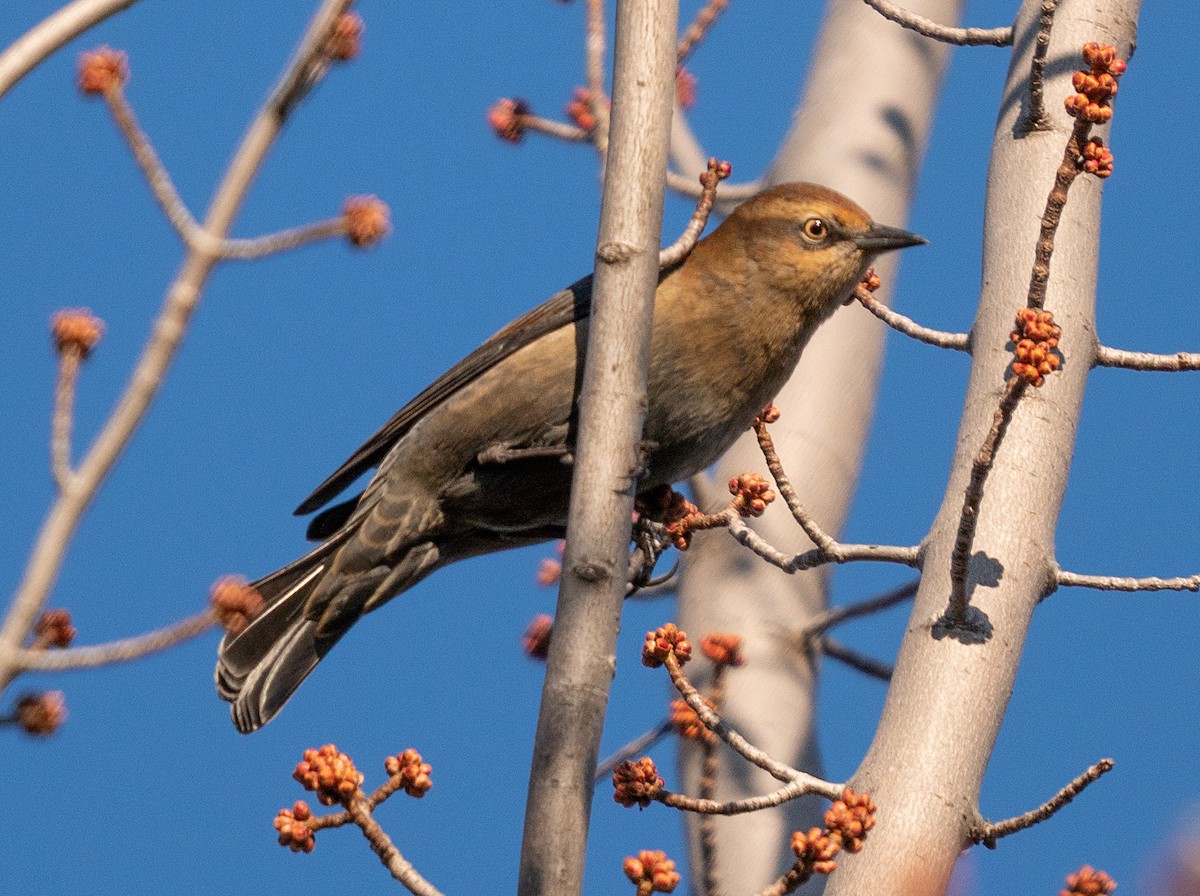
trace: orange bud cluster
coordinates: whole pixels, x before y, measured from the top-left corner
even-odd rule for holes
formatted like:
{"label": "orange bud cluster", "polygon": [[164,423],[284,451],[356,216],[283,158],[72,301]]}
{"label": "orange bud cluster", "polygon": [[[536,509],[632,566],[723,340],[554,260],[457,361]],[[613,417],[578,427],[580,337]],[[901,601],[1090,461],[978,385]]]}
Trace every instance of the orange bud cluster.
{"label": "orange bud cluster", "polygon": [[824,822],[831,837],[838,839],[841,845],[847,852],[856,853],[861,850],[868,831],[874,827],[877,807],[871,800],[869,793],[856,793],[849,788],[845,788],[841,799],[835,801],[825,813]]}
{"label": "orange bud cluster", "polygon": [[561,561],[555,558],[548,557],[542,559],[539,563],[538,569],[535,575],[536,584],[543,587],[550,587],[556,584],[561,580],[562,568]]}
{"label": "orange bud cluster", "polygon": [[636,804],[640,807],[646,807],[661,793],[664,785],[663,779],[658,775],[654,761],[649,757],[643,757],[636,761],[625,760],[615,769],[612,779],[614,790],[613,800],[624,806],[630,807]]}
{"label": "orange bud cluster", "polygon": [[681,108],[685,110],[691,109],[696,104],[698,79],[681,63],[676,69],[675,76],[675,90],[676,100]]}
{"label": "orange bud cluster", "polygon": [[623,864],[624,873],[637,887],[637,896],[648,896],[652,892],[671,893],[681,880],[674,861],[670,860],[663,851],[642,850],[637,857],[627,857]]}
{"label": "orange bud cluster", "polygon": [[534,659],[545,659],[548,655],[552,635],[553,623],[552,617],[546,614],[538,614],[529,624],[522,637],[522,648],[527,655]]}
{"label": "orange bud cluster", "polygon": [[846,787],[841,798],[834,802],[824,815],[825,829],[813,827],[806,832],[795,831],[792,840],[792,849],[798,860],[797,864],[809,873],[829,874],[837,868],[835,857],[843,849],[853,854],[860,851],[867,833],[874,825],[874,814],[877,808],[871,801],[868,793],[858,794]]}
{"label": "orange bud cluster", "polygon": [[1126,71],[1126,61],[1117,58],[1116,47],[1090,42],[1085,44],[1082,51],[1085,62],[1090,66],[1090,70],[1079,70],[1074,73],[1072,82],[1075,92],[1065,100],[1066,111],[1072,116],[1094,123],[1105,123],[1112,118],[1111,101],[1118,91],[1117,79]]}
{"label": "orange bud cluster", "polygon": [[43,612],[39,617],[34,626],[34,644],[44,648],[50,647],[63,648],[68,647],[76,636],[76,630],[73,625],[69,611],[65,609],[51,609]]}
{"label": "orange bud cluster", "polygon": [[801,865],[810,873],[829,874],[837,868],[834,858],[841,849],[841,843],[821,828],[813,827],[807,833],[795,831],[792,838],[791,847]]}
{"label": "orange bud cluster", "polygon": [[39,737],[50,737],[65,723],[67,716],[64,694],[60,691],[47,691],[39,693],[32,693],[24,695],[17,701],[14,714],[15,721],[25,733]]}
{"label": "orange bud cluster", "polygon": [[672,623],[668,623],[653,631],[647,632],[642,654],[642,664],[651,668],[657,668],[663,664],[669,655],[674,654],[681,667],[691,658],[691,646],[684,631],[680,630]]}
{"label": "orange bud cluster", "polygon": [[501,98],[488,111],[487,116],[488,122],[497,136],[501,139],[511,143],[520,143],[524,135],[525,127],[524,117],[532,112],[525,100],[517,99]]}
{"label": "orange bud cluster", "polygon": [[273,823],[274,828],[279,832],[278,842],[292,851],[310,853],[315,847],[314,832],[307,822],[312,818],[310,807],[303,801],[297,801],[291,809],[284,808],[279,811]]}
{"label": "orange bud cluster", "polygon": [[[670,721],[673,730],[682,738],[705,742],[714,742],[716,737],[703,723],[697,714],[684,699],[676,699],[671,702],[669,711]],[[703,698],[705,703],[715,711],[717,709],[708,698]]]}
{"label": "orange bud cluster", "polygon": [[263,612],[265,605],[262,595],[241,576],[226,576],[216,581],[210,592],[210,600],[214,615],[218,623],[231,635],[236,635],[244,631],[251,621]]}
{"label": "orange bud cluster", "polygon": [[1061,364],[1061,356],[1057,349],[1061,335],[1061,328],[1054,323],[1052,312],[1022,307],[1016,314],[1016,326],[1010,334],[1010,339],[1014,344],[1014,360],[1012,368],[1014,374],[1027,380],[1035,387],[1041,386],[1046,376],[1058,369]]}
{"label": "orange bud cluster", "polygon": [[1084,171],[1102,179],[1111,176],[1113,172],[1114,157],[1110,150],[1106,147],[1102,139],[1093,136],[1083,147],[1081,161],[1081,166]]}
{"label": "orange bud cluster", "polygon": [[722,632],[710,632],[702,637],[700,641],[700,647],[705,656],[715,664],[727,666],[741,666],[745,664],[745,657],[741,650],[743,640],[740,635]]}
{"label": "orange bud cluster", "polygon": [[99,341],[103,333],[104,325],[102,320],[92,315],[88,308],[64,309],[54,313],[51,318],[51,331],[56,350],[59,355],[69,352],[77,352],[82,359],[88,357]]}
{"label": "orange bud cluster", "polygon": [[363,21],[359,14],[353,11],[345,11],[337,16],[326,42],[326,51],[331,59],[338,61],[348,61],[354,59],[360,54],[362,46],[362,36],[364,28]]}
{"label": "orange bud cluster", "polygon": [[728,485],[730,493],[734,495],[733,506],[742,517],[757,517],[762,515],[769,504],[774,501],[776,496],[765,477],[755,472],[748,472],[730,479]]}
{"label": "orange bud cluster", "polygon": [[81,53],[78,60],[78,87],[85,95],[100,95],[112,90],[118,89],[128,80],[129,71],[126,53],[106,46],[102,46],[92,50]]}
{"label": "orange bud cluster", "polygon": [[316,792],[319,800],[323,805],[343,804],[358,793],[364,777],[358,772],[349,756],[338,751],[335,745],[327,744],[318,749],[306,749],[302,760],[296,767],[292,775],[305,789]]}
{"label": "orange bud cluster", "polygon": [[385,761],[385,770],[390,777],[398,777],[400,786],[407,794],[416,798],[422,798],[432,787],[431,766],[423,762],[421,754],[414,749],[410,748],[397,755],[388,757]]}
{"label": "orange bud cluster", "polygon": [[564,105],[564,111],[566,115],[572,122],[585,131],[591,132],[598,123],[592,110],[591,91],[585,87],[577,87],[573,89],[572,98]]}
{"label": "orange bud cluster", "polygon": [[781,416],[781,411],[772,403],[768,403],[762,410],[756,419],[756,423],[769,424],[774,424]]}
{"label": "orange bud cluster", "polygon": [[380,242],[390,231],[390,211],[386,203],[372,195],[349,197],[343,205],[343,215],[346,226],[346,237],[353,246],[360,248],[368,248]]}
{"label": "orange bud cluster", "polygon": [[864,275],[860,283],[867,291],[872,293],[881,286],[881,279],[878,275],[873,267],[869,267]]}
{"label": "orange bud cluster", "polygon": [[1104,871],[1096,870],[1089,866],[1085,865],[1076,872],[1066,878],[1067,888],[1060,891],[1059,896],[1109,896],[1117,887],[1116,882]]}

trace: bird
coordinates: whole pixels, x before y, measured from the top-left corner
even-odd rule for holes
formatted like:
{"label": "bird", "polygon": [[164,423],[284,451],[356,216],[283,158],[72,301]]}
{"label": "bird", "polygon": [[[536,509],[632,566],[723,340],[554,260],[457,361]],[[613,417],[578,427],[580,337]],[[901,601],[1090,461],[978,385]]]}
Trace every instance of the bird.
{"label": "bird", "polygon": [[[590,317],[592,280],[590,274],[506,326],[408,402],[299,505],[298,516],[321,510],[309,523],[307,536],[321,543],[307,554],[250,584],[263,598],[264,608],[240,633],[227,632],[220,643],[214,680],[239,732],[250,733],[273,719],[311,671],[355,622],[442,567],[466,558],[563,537],[570,493],[577,408]],[[641,464],[635,487],[640,492],[679,482],[710,466],[727,450],[786,382],[815,329],[849,298],[873,260],[881,253],[927,242],[912,232],[876,223],[860,206],[831,188],[791,182],[768,189],[743,202],[681,261],[660,272],[654,305]],[[376,471],[362,492],[338,504],[328,505],[372,468]]]}

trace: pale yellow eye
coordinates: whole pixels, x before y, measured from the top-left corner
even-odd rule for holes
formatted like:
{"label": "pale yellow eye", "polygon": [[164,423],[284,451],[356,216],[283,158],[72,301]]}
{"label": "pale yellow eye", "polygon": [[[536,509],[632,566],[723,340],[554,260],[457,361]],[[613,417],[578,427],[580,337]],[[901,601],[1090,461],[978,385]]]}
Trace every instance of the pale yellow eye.
{"label": "pale yellow eye", "polygon": [[805,220],[802,226],[802,231],[805,238],[814,243],[821,242],[828,238],[829,234],[829,227],[823,219],[817,217],[813,217]]}

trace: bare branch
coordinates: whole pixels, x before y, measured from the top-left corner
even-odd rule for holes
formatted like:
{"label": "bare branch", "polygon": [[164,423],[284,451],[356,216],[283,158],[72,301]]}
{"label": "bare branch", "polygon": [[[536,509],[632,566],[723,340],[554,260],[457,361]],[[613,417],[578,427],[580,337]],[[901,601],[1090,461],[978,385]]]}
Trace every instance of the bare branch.
{"label": "bare branch", "polygon": [[60,351],[58,375],[54,395],[54,407],[52,417],[50,455],[52,476],[60,493],[67,491],[75,477],[71,467],[71,448],[74,402],[79,369],[83,353],[77,349]]}
{"label": "bare branch", "polygon": [[418,872],[410,861],[404,858],[389,836],[375,820],[367,807],[365,799],[354,799],[347,804],[347,811],[393,878],[416,896],[442,896],[441,892]]}
{"label": "bare branch", "polygon": [[605,11],[603,0],[587,0],[587,26],[585,46],[586,52],[586,73],[590,110],[596,122],[593,132],[593,142],[600,158],[602,167],[606,164],[610,124],[610,106],[604,82],[606,39]]}
{"label": "bare branch", "polygon": [[681,65],[703,39],[719,17],[728,5],[729,0],[708,0],[704,7],[699,11],[680,39],[677,48],[677,60]]}
{"label": "bare branch", "polygon": [[669,807],[704,815],[738,815],[773,807],[813,792],[804,781],[793,780],[777,790],[770,793],[728,802],[721,802],[705,798],[697,798],[664,790],[655,800]]}
{"label": "bare branch", "polygon": [[1067,587],[1085,587],[1099,590],[1132,592],[1141,591],[1177,590],[1200,591],[1200,574],[1164,579],[1156,577],[1137,578],[1079,574],[1058,569],[1056,576],[1056,585]]}
{"label": "bare branch", "polygon": [[870,599],[850,604],[830,608],[814,617],[797,636],[803,639],[822,634],[830,628],[850,620],[882,611],[912,598],[915,594],[919,585],[919,579],[915,579],[889,591]]}
{"label": "bare branch", "polygon": [[[762,191],[766,185],[762,178],[747,182],[737,183],[724,182],[719,188],[717,197],[720,202],[738,203]],[[681,195],[697,198],[702,194],[703,189],[698,183],[688,176],[672,171],[668,171],[666,177],[668,187]]]}
{"label": "bare branch", "polygon": [[228,239],[220,242],[218,251],[222,258],[233,260],[251,260],[298,248],[311,243],[335,237],[345,236],[347,229],[346,217],[342,215],[337,217],[250,239]]}
{"label": "bare branch", "polygon": [[1013,38],[1013,30],[1011,26],[1000,27],[989,29],[953,27],[945,26],[911,12],[889,0],[864,0],[865,3],[889,20],[932,39],[956,45],[976,45],[1011,46]]}
{"label": "bare branch", "polygon": [[732,518],[728,524],[729,533],[738,541],[763,559],[787,573],[793,573],[818,567],[830,563],[840,564],[861,561],[890,562],[919,569],[921,561],[920,547],[861,544],[847,544],[831,542],[828,548],[818,548],[790,555],[777,550],[739,518]]}
{"label": "bare branch", "polygon": [[1113,768],[1114,764],[1113,759],[1102,759],[1064,787],[1049,800],[1037,808],[1021,815],[996,823],[987,822],[981,819],[970,833],[972,841],[994,849],[998,839],[1021,830],[1026,829],[1049,818],[1069,803],[1088,786]]}
{"label": "bare branch", "polygon": [[845,785],[828,782],[792,768],[774,759],[754,746],[722,720],[718,714],[711,709],[697,690],[682,672],[677,657],[672,653],[666,657],[664,664],[675,687],[704,725],[744,758],[784,783],[796,783],[806,788],[806,792],[819,794],[831,799],[839,799]]}
{"label": "bare branch", "polygon": [[197,238],[198,225],[175,188],[170,176],[138,121],[121,87],[117,85],[103,94],[109,109],[147,182],[156,201],[185,244],[192,246]]}
{"label": "bare branch", "polygon": [[663,269],[679,263],[691,252],[705,227],[712,209],[718,184],[728,175],[731,166],[726,162],[720,162],[714,157],[709,160],[706,172],[700,175],[699,181],[703,187],[694,212],[686,228],[677,240],[670,246],[659,252],[659,268]]}
{"label": "bare branch", "polygon": [[937,347],[969,352],[970,335],[966,333],[955,333],[931,329],[920,325],[878,301],[866,287],[860,284],[856,289],[853,297],[867,310],[890,327],[904,334],[920,341]]}
{"label": "bare branch", "polygon": [[852,648],[835,639],[828,636],[822,636],[817,639],[817,644],[825,655],[846,665],[868,676],[884,681],[890,680],[894,668],[891,664],[878,660]]}
{"label": "bare branch", "polygon": [[1056,0],[1043,0],[1039,22],[1039,27],[1031,62],[1029,114],[1024,125],[1027,131],[1047,130],[1051,127],[1051,122],[1045,110],[1044,99],[1044,76],[1053,18],[1056,7]]}
{"label": "bare branch", "polygon": [[604,759],[598,764],[594,777],[594,783],[600,783],[610,777],[617,766],[635,756],[643,754],[672,730],[670,718],[663,720],[655,727],[645,732],[623,746],[614,753]]}
{"label": "bare branch", "polygon": [[1097,350],[1093,365],[1098,366],[1146,371],[1165,371],[1174,372],[1200,370],[1200,353],[1179,352],[1174,354],[1161,354],[1120,350],[1101,345]]}
{"label": "bare branch", "polygon": [[983,487],[994,461],[995,455],[1014,411],[1029,382],[1025,378],[1014,375],[1008,380],[1005,391],[993,418],[993,424],[973,462],[969,482],[966,488],[951,560],[951,572],[952,588],[949,611],[951,619],[957,624],[966,624],[968,603],[967,584],[971,551],[978,522],[979,510],[983,495]]}
{"label": "bare branch", "polygon": [[[20,669],[13,661],[51,590],[76,527],[112,467],[129,442],[156,395],[182,341],[204,286],[218,259],[213,253],[191,248],[164,301],[163,307],[124,393],[77,470],[73,489],[56,499],[37,538],[0,634],[0,690],[7,686]],[[327,37],[337,16],[349,6],[349,0],[324,0],[281,80],[252,123],[215,194],[203,228],[216,239],[224,239],[255,175],[297,100],[313,86],[314,60],[323,57]]]}
{"label": "bare branch", "polygon": [[206,610],[200,613],[159,629],[137,636],[96,645],[68,648],[54,651],[23,649],[14,652],[13,663],[19,671],[62,671],[92,668],[133,661],[163,651],[212,629],[217,625],[211,610]]}
{"label": "bare branch", "polygon": [[1027,305],[1038,310],[1044,307],[1052,254],[1054,249],[1054,239],[1067,198],[1069,188],[1079,173],[1077,162],[1091,126],[1090,122],[1081,117],[1076,119],[1056,174],[1054,184],[1048,196],[1042,220],[1030,282]]}
{"label": "bare branch", "polygon": [[138,0],[74,0],[36,25],[15,41],[0,54],[0,98],[4,95],[29,72],[53,53],[98,23],[133,5]]}

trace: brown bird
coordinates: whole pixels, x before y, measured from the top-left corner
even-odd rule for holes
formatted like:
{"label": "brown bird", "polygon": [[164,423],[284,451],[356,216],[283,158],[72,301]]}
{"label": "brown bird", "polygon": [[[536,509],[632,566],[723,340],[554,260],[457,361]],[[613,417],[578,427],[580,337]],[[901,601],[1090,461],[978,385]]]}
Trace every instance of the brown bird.
{"label": "brown bird", "polygon": [[[217,688],[240,732],[251,732],[271,720],[320,660],[356,621],[444,565],[473,556],[562,537],[568,506],[576,412],[590,312],[591,278],[586,277],[504,328],[409,402],[300,505],[298,515],[320,509],[373,466],[378,470],[360,495],[322,511],[309,524],[308,537],[324,542],[310,553],[253,583],[267,606],[243,632],[222,639],[216,671]],[[880,225],[846,197],[821,186],[796,183],[777,186],[743,203],[682,262],[662,272],[655,298],[640,490],[676,483],[708,467],[724,453],[788,379],[812,333],[849,295],[877,254],[926,241],[901,229]]]}

